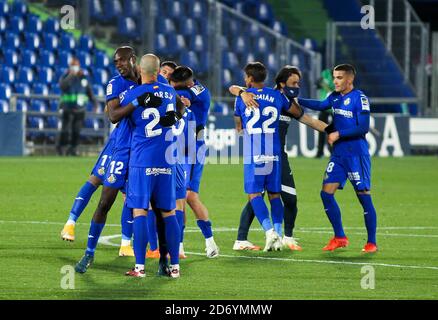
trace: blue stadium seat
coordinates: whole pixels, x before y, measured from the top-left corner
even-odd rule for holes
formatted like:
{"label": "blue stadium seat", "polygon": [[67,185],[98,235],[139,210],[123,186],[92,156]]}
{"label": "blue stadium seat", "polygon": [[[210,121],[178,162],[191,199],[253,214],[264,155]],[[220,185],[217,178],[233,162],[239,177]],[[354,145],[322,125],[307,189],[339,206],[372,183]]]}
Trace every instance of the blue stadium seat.
{"label": "blue stadium seat", "polygon": [[278,58],[275,53],[269,53],[266,58],[265,60],[266,66],[268,69],[274,71],[272,72],[277,72],[279,68],[278,62]]}
{"label": "blue stadium seat", "polygon": [[93,94],[97,97],[104,97],[105,95],[105,91],[103,87],[102,86],[102,85],[97,84],[93,84],[92,87]]}
{"label": "blue stadium seat", "polygon": [[21,55],[21,64],[22,66],[31,67],[35,66],[37,61],[37,57],[34,51],[26,49],[26,50],[23,51]]}
{"label": "blue stadium seat", "polygon": [[257,60],[255,54],[251,52],[247,53],[249,54],[244,55],[243,60],[242,58],[242,63],[245,64],[249,63],[250,62],[255,62]]}
{"label": "blue stadium seat", "polygon": [[85,121],[85,128],[91,129],[95,129],[93,130],[97,131],[99,130],[99,123],[98,119],[94,118],[86,118]]}
{"label": "blue stadium seat", "polygon": [[254,38],[257,38],[261,36],[260,27],[256,24],[249,24],[249,26],[247,28],[247,34]]}
{"label": "blue stadium seat", "polygon": [[140,37],[140,29],[136,21],[133,17],[119,17],[118,20],[118,31],[119,35],[126,37],[129,39],[135,39]]}
{"label": "blue stadium seat", "polygon": [[271,50],[271,47],[267,38],[263,36],[261,36],[256,40],[255,47],[255,52],[258,54],[264,54],[269,53],[267,52]]}
{"label": "blue stadium seat", "polygon": [[65,32],[63,32],[60,38],[60,45],[59,49],[66,50],[64,51],[69,51],[75,49],[76,45],[76,44],[75,40],[73,36]]}
{"label": "blue stadium seat", "polygon": [[90,54],[86,52],[80,51],[77,54],[77,56],[80,62],[82,68],[86,68],[90,67],[92,63],[92,59]]}
{"label": "blue stadium seat", "polygon": [[39,65],[43,67],[54,67],[56,62],[56,67],[57,66],[59,66],[59,63],[57,63],[56,60],[55,56],[51,51],[47,50],[42,50],[40,53]]}
{"label": "blue stadium seat", "polygon": [[255,16],[257,20],[267,25],[269,25],[273,19],[274,17],[273,11],[271,5],[263,2],[262,2],[257,6],[256,11],[256,16]]}
{"label": "blue stadium seat", "polygon": [[23,32],[25,28],[25,23],[23,18],[18,16],[13,16],[10,21],[9,26],[9,30],[11,33],[18,34],[21,32]]}
{"label": "blue stadium seat", "polygon": [[45,102],[41,100],[34,99],[32,100],[31,101],[30,110],[33,111],[39,112],[43,113],[46,112],[47,108],[47,106]]}
{"label": "blue stadium seat", "polygon": [[181,61],[180,59],[181,65],[183,65],[188,66],[193,69],[195,73],[199,72],[199,59],[197,55],[194,51],[183,51],[183,52],[181,55]]}
{"label": "blue stadium seat", "polygon": [[208,46],[208,43],[205,37],[199,34],[195,34],[197,35],[190,37],[190,49],[198,53],[205,52]]}
{"label": "blue stadium seat", "polygon": [[62,123],[61,125],[61,121],[58,117],[54,116],[51,116],[47,117],[47,128],[57,129],[61,129]]}
{"label": "blue stadium seat", "polygon": [[276,20],[273,20],[271,26],[272,29],[277,32],[285,36],[288,36],[288,32],[287,27],[284,22]]}
{"label": "blue stadium seat", "polygon": [[33,86],[33,93],[36,94],[43,95],[47,96],[49,94],[49,90],[47,85],[43,83],[35,83]]}
{"label": "blue stadium seat", "polygon": [[26,83],[32,83],[34,79],[34,74],[31,68],[25,67],[20,67],[17,72],[17,79],[19,82]]}
{"label": "blue stadium seat", "polygon": [[8,101],[4,100],[0,100],[0,113],[5,113],[9,112],[9,105]]}
{"label": "blue stadium seat", "polygon": [[[6,31],[7,27],[7,22],[5,18],[5,17],[0,16],[0,35],[4,32]],[[1,4],[0,6],[1,8]]]}
{"label": "blue stadium seat", "polygon": [[121,4],[119,0],[107,0],[103,2],[103,9],[104,15],[107,21],[111,20],[123,15],[123,9]]}
{"label": "blue stadium seat", "polygon": [[60,30],[60,25],[58,19],[54,18],[48,18],[44,24],[43,29],[46,33],[58,34]]}
{"label": "blue stadium seat", "polygon": [[57,100],[50,100],[49,103],[49,109],[51,112],[55,112],[58,111],[59,107],[59,101]]}
{"label": "blue stadium seat", "polygon": [[[61,94],[61,90],[59,84],[56,82],[55,82],[50,85],[50,94],[59,95]],[[60,79],[54,79],[57,81]]]}
{"label": "blue stadium seat", "polygon": [[225,35],[221,35],[221,50],[224,51],[229,50],[230,48],[229,41],[227,37]]}
{"label": "blue stadium seat", "polygon": [[108,72],[104,69],[94,69],[92,74],[93,84],[100,84],[100,85],[108,83],[109,79],[109,77]]}
{"label": "blue stadium seat", "polygon": [[0,17],[7,16],[9,14],[10,8],[8,2],[4,0],[0,1]]}
{"label": "blue stadium seat", "polygon": [[89,0],[89,5],[90,17],[93,19],[101,20],[105,20],[104,17],[103,9],[100,0],[91,0],[90,2]]}
{"label": "blue stadium seat", "polygon": [[199,1],[195,1],[194,3],[190,5],[189,13],[189,17],[190,16],[197,19],[204,19],[206,18],[208,14],[207,9],[204,2]]}
{"label": "blue stadium seat", "polygon": [[139,1],[137,0],[125,0],[124,3],[123,11],[125,16],[130,17],[134,17],[138,16],[139,12],[141,12],[141,6]]}
{"label": "blue stadium seat", "polygon": [[72,54],[68,51],[59,51],[58,56],[58,66],[60,66],[62,68],[68,68],[70,64],[70,62],[72,58]]}
{"label": "blue stadium seat", "polygon": [[11,87],[7,84],[3,83],[0,83],[0,99],[9,101],[10,97],[11,97],[12,91]]}
{"label": "blue stadium seat", "polygon": [[168,6],[168,10],[167,14],[170,18],[175,19],[184,19],[186,16],[185,8],[182,2],[175,0],[176,1],[171,1],[170,5]]}
{"label": "blue stadium seat", "polygon": [[94,55],[95,59],[95,67],[100,68],[106,68],[110,65],[110,61],[106,53],[102,51],[98,50],[99,51],[96,51]]}
{"label": "blue stadium seat", "polygon": [[187,47],[185,39],[183,35],[179,34],[176,37],[176,47],[179,52],[180,52],[187,49]]}
{"label": "blue stadium seat", "polygon": [[160,33],[155,36],[154,45],[157,54],[162,55],[169,55],[169,49],[167,45],[167,40],[165,34]]}
{"label": "blue stadium seat", "polygon": [[228,69],[223,69],[222,74],[222,86],[224,89],[228,89],[233,83],[232,72]]}
{"label": "blue stadium seat", "polygon": [[89,36],[85,35],[82,35],[79,39],[79,49],[82,51],[90,52],[92,51],[94,47],[94,43],[93,39]]}
{"label": "blue stadium seat", "polygon": [[179,29],[182,35],[183,34],[185,36],[193,36],[197,34],[198,34],[198,26],[196,20],[189,18],[185,19],[181,19],[179,25]]}
{"label": "blue stadium seat", "polygon": [[43,33],[43,35],[44,49],[53,51],[58,49],[59,41],[58,37],[54,34],[47,33]]}
{"label": "blue stadium seat", "polygon": [[46,84],[50,84],[56,82],[55,75],[52,68],[48,67],[41,67],[38,72],[38,81],[41,83]]}
{"label": "blue stadium seat", "polygon": [[164,18],[166,19],[157,19],[157,32],[161,34],[165,34],[166,35],[175,33],[176,28],[175,27],[174,21],[168,18]]}
{"label": "blue stadium seat", "polygon": [[13,67],[17,65],[18,65],[19,59],[19,57],[16,51],[12,49],[6,49],[4,52],[4,65],[6,66]]}
{"label": "blue stadium seat", "polygon": [[26,33],[24,34],[25,40],[25,47],[28,49],[36,50],[37,49],[40,47],[40,37],[35,33]]}
{"label": "blue stadium seat", "polygon": [[247,37],[240,35],[235,38],[234,38],[232,42],[233,44],[233,51],[238,54],[242,54],[248,51],[249,46],[249,42]]}
{"label": "blue stadium seat", "polygon": [[37,33],[41,32],[43,27],[43,25],[41,21],[38,16],[34,15],[29,15],[27,19],[26,27],[25,28],[26,32]]}
{"label": "blue stadium seat", "polygon": [[1,66],[0,82],[2,82],[8,84],[13,84],[15,81],[15,73],[14,69],[10,66]]}
{"label": "blue stadium seat", "polygon": [[44,128],[44,120],[42,117],[38,117],[30,116],[28,117],[27,118],[27,125],[29,128],[43,130]]}
{"label": "blue stadium seat", "polygon": [[18,83],[14,84],[15,93],[22,94],[28,96],[29,96],[31,91],[30,88],[29,84],[25,83]]}
{"label": "blue stadium seat", "polygon": [[13,33],[7,33],[6,36],[5,40],[5,45],[6,49],[16,49],[20,48],[20,39],[18,35]]}
{"label": "blue stadium seat", "polygon": [[56,68],[55,71],[55,80],[59,82],[59,81],[64,74],[68,71],[68,68]]}
{"label": "blue stadium seat", "polygon": [[234,70],[232,69],[239,68],[239,66],[240,68],[238,59],[235,53],[230,51],[226,52],[223,52],[222,57],[222,67],[224,68]]}
{"label": "blue stadium seat", "polygon": [[17,111],[27,112],[29,109],[29,105],[27,101],[22,99],[17,99],[17,103],[16,108]]}
{"label": "blue stadium seat", "polygon": [[25,16],[27,13],[27,7],[25,3],[24,2],[15,0],[12,4],[12,9],[11,11],[13,15],[23,17],[21,16]]}

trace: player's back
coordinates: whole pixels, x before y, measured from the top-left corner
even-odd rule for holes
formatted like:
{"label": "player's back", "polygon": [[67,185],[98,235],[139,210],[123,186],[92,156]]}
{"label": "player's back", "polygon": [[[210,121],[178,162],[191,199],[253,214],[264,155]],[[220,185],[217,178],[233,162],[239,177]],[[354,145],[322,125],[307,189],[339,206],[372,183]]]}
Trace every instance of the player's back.
{"label": "player's back", "polygon": [[145,109],[140,107],[134,110],[130,118],[133,124],[133,129],[131,145],[131,151],[130,166],[137,167],[148,167],[163,168],[172,166],[174,162],[172,159],[167,159],[166,156],[171,158],[171,154],[167,154],[168,149],[174,141],[174,136],[172,131],[172,127],[164,127],[159,124],[160,117],[165,115],[166,111],[175,111],[176,101],[176,92],[171,86],[157,82],[150,84],[144,84],[128,92],[126,98],[130,102],[135,98],[147,92],[153,92],[154,95],[162,98],[162,104],[157,108],[147,108]]}
{"label": "player's back", "polygon": [[190,88],[186,88],[178,90],[177,91],[180,96],[185,97],[190,100],[191,104],[190,109],[193,112],[197,122],[197,126],[206,126],[209,109],[210,105],[211,97],[209,90],[199,82],[195,80],[195,85]]}
{"label": "player's back", "polygon": [[[244,157],[248,160],[251,156],[251,162],[256,162],[259,158],[261,162],[266,157],[275,156],[279,156],[281,152],[279,134],[279,118],[282,111],[287,109],[288,103],[285,97],[278,91],[267,87],[259,89],[253,88],[248,89],[247,91],[256,95],[256,99],[260,107],[254,109],[246,108],[240,97],[236,101],[236,110],[241,118],[244,131],[244,141],[246,148],[244,145]],[[252,145],[248,146],[249,142]]]}

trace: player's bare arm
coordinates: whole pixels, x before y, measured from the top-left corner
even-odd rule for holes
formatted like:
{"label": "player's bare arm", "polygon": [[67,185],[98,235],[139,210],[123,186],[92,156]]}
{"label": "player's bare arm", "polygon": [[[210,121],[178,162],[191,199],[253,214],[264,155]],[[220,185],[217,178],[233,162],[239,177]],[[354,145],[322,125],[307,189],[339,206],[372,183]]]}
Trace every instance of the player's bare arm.
{"label": "player's bare arm", "polygon": [[303,109],[299,106],[296,100],[297,99],[294,99],[288,111],[295,119],[317,131],[321,132],[325,132],[325,128],[327,127],[327,124],[305,113]]}
{"label": "player's bare arm", "polygon": [[241,133],[243,129],[242,126],[242,121],[240,117],[234,116],[235,126],[236,131],[239,133]]}
{"label": "player's bare arm", "polygon": [[256,95],[250,92],[245,91],[247,88],[235,85],[233,85],[229,87],[229,92],[233,95],[237,97],[240,96],[242,99],[245,105],[246,106],[250,108],[257,108],[259,105],[255,99]]}
{"label": "player's bare arm", "polygon": [[124,107],[120,107],[120,100],[117,98],[112,100],[108,101],[106,107],[108,111],[108,115],[109,119],[113,124],[117,123],[122,119],[127,116],[130,115],[135,108],[134,105],[130,104]]}

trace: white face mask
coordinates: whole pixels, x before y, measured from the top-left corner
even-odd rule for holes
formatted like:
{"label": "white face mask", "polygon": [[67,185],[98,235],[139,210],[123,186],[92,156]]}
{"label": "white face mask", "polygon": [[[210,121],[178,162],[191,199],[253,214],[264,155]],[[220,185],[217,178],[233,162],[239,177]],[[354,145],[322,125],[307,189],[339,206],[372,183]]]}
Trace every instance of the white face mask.
{"label": "white face mask", "polygon": [[70,67],[70,70],[74,73],[78,73],[80,70],[80,66],[76,65],[74,65]]}

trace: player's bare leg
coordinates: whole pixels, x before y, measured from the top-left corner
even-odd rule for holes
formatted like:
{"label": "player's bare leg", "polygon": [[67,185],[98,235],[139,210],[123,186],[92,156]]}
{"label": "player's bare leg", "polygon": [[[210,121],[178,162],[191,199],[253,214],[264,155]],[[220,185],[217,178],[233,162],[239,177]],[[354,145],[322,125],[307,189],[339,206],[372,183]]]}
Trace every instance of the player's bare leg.
{"label": "player's bare leg", "polygon": [[190,190],[187,190],[187,202],[193,211],[197,220],[198,225],[201,229],[205,238],[206,244],[206,253],[208,258],[214,258],[219,256],[219,249],[216,243],[215,243],[213,235],[211,229],[211,224],[209,220],[208,210],[205,206],[201,201],[198,193]]}
{"label": "player's bare leg", "polygon": [[328,183],[324,184],[321,192],[321,198],[323,202],[325,211],[329,220],[333,227],[335,234],[335,236],[329,240],[328,244],[322,249],[325,251],[333,251],[339,248],[346,247],[349,243],[348,239],[345,235],[342,224],[341,213],[339,207],[336,202],[334,195],[339,187],[339,183]]}

